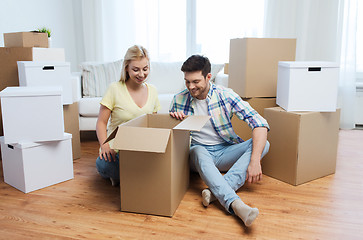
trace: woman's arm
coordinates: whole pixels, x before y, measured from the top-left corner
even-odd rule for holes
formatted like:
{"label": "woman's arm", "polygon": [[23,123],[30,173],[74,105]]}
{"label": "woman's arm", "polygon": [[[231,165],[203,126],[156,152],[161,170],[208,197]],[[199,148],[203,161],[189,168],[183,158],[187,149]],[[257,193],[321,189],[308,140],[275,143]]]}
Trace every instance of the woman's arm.
{"label": "woman's arm", "polygon": [[111,159],[115,160],[115,150],[111,149],[108,143],[103,144],[107,137],[107,124],[111,114],[111,110],[101,104],[98,118],[96,126],[96,132],[97,136],[101,149],[101,151],[99,155],[100,158],[106,161],[111,161]]}

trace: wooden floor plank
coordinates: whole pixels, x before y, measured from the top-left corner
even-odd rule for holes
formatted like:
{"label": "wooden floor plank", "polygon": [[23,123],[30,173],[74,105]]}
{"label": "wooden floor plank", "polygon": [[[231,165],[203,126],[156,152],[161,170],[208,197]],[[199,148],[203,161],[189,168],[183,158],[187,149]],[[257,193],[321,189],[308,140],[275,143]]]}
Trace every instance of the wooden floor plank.
{"label": "wooden floor plank", "polygon": [[239,219],[226,213],[219,203],[213,203],[207,208],[202,207],[200,192],[205,186],[197,174],[191,174],[190,187],[173,217],[166,217],[120,212],[120,189],[111,186],[109,181],[103,179],[96,173],[95,164],[98,150],[97,141],[82,141],[82,157],[74,162],[75,179],[26,194],[4,183],[1,167],[0,184],[0,239],[241,239],[363,239],[363,233],[363,143],[363,130],[341,130],[340,134],[336,174],[332,175],[297,186],[293,186],[263,175],[263,180],[257,184],[243,186],[237,193],[248,205],[259,208],[260,214],[251,228],[246,228]]}

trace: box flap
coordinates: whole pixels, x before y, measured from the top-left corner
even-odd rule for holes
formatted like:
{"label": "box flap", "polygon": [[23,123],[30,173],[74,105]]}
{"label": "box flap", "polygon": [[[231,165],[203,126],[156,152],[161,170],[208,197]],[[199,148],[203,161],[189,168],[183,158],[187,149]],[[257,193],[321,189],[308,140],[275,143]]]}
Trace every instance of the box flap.
{"label": "box flap", "polygon": [[61,95],[62,91],[62,88],[57,86],[46,86],[42,87],[38,86],[40,87],[8,87],[4,89],[4,90],[0,92],[0,97],[9,97],[36,96],[46,96]]}
{"label": "box flap", "polygon": [[[68,133],[65,132],[64,135],[63,139],[59,140],[47,141],[39,141],[35,142],[25,141],[17,142],[19,143],[6,144],[9,148],[26,149],[41,146],[47,143],[52,142],[56,142],[72,139],[72,134]],[[4,138],[2,135],[0,138],[0,142],[4,144],[5,144]]]}
{"label": "box flap", "polygon": [[112,139],[111,135],[115,135],[113,145],[114,148],[119,150],[140,151],[147,152],[164,153],[166,150],[170,135],[170,129],[151,128],[137,127],[119,126],[117,130],[112,133],[107,141]]}
{"label": "box flap", "polygon": [[[69,62],[53,61],[17,61],[18,66],[21,65],[25,67],[34,67],[39,68],[39,67],[43,68],[48,66],[57,67],[70,67],[70,63]],[[43,49],[48,49],[46,48],[45,48]]]}
{"label": "box flap", "polygon": [[200,131],[210,118],[210,116],[188,116],[188,117],[184,119],[181,123],[177,125],[177,126],[173,128],[179,130]]}
{"label": "box flap", "polygon": [[282,67],[293,68],[309,68],[313,67],[328,68],[339,68],[339,63],[335,62],[319,61],[279,61],[278,65]]}

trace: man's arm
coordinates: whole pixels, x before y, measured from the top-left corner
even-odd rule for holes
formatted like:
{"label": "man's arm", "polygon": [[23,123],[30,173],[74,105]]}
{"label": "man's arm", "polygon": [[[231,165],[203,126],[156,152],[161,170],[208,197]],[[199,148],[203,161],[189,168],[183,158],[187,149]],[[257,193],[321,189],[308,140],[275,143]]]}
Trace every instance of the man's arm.
{"label": "man's arm", "polygon": [[261,162],[261,156],[267,141],[267,128],[265,127],[257,127],[253,129],[252,134],[252,149],[251,160],[247,170],[246,179],[249,183],[254,183],[260,181],[262,178],[262,170],[260,160]]}

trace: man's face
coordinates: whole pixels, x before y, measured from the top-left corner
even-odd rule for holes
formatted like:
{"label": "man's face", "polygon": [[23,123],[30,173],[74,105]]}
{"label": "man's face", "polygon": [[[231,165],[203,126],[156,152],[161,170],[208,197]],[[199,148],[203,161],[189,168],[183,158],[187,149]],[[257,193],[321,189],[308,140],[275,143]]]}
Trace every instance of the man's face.
{"label": "man's face", "polygon": [[185,84],[187,88],[192,96],[193,97],[198,99],[201,100],[205,99],[208,93],[209,89],[209,81],[211,78],[211,74],[209,73],[205,78],[202,74],[202,71],[197,71],[195,72],[184,72],[184,74]]}

